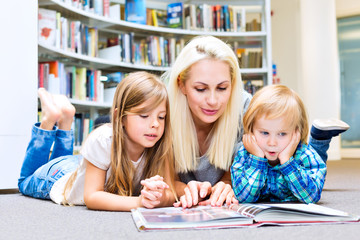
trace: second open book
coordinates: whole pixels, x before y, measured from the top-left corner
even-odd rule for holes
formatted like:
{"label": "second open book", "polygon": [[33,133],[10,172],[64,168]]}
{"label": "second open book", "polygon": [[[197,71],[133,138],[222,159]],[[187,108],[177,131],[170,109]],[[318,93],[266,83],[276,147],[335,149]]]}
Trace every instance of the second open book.
{"label": "second open book", "polygon": [[224,206],[222,207],[199,206],[188,209],[176,208],[172,207],[164,208],[150,209],[140,208],[132,210],[132,216],[139,231],[181,229],[199,229],[222,228],[247,227],[256,227],[264,225],[301,225],[308,224],[331,223],[360,222],[360,217],[349,214],[345,212],[314,204],[296,204],[235,204],[228,207]]}

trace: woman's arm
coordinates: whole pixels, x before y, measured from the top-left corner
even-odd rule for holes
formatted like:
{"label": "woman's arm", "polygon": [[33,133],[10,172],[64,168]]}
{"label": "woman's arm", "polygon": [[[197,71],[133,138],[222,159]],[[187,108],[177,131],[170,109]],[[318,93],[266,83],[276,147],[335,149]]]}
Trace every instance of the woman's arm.
{"label": "woman's arm", "polygon": [[141,197],[137,197],[121,196],[115,194],[109,193],[104,191],[104,187],[106,179],[106,171],[99,168],[95,166],[91,163],[85,159],[83,160],[88,162],[87,163],[86,171],[85,175],[84,196],[85,203],[88,208],[94,210],[124,211],[129,211],[133,208],[142,207],[141,201]]}

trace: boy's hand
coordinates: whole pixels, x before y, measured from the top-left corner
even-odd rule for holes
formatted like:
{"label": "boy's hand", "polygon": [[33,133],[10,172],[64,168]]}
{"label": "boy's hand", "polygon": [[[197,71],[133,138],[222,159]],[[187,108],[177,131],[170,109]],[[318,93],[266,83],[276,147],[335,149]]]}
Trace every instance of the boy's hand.
{"label": "boy's hand", "polygon": [[149,208],[153,208],[157,206],[161,203],[161,198],[165,195],[164,193],[165,189],[169,188],[169,186],[163,181],[163,177],[156,175],[156,176],[143,180],[140,182],[144,187],[141,191],[141,202],[144,207]]}
{"label": "boy's hand", "polygon": [[284,164],[285,163],[293,156],[294,152],[295,152],[300,140],[300,134],[298,130],[296,130],[293,134],[290,142],[288,146],[287,145],[283,151],[279,153],[278,157],[280,161],[280,164]]}
{"label": "boy's hand", "polygon": [[258,145],[256,141],[255,136],[252,134],[244,134],[243,137],[243,144],[245,148],[249,153],[258,157],[264,158],[265,156],[264,152],[261,149]]}

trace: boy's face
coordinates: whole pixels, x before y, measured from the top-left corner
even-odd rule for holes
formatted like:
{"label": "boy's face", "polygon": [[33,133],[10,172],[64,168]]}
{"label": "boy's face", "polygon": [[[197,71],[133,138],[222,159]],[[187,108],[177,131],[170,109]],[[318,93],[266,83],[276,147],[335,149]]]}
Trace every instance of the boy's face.
{"label": "boy's face", "polygon": [[288,146],[290,142],[295,129],[291,125],[291,124],[286,121],[286,118],[282,117],[274,119],[266,119],[265,116],[261,116],[260,118],[256,119],[255,123],[253,127],[253,133],[255,137],[256,141],[258,145],[264,153],[266,159],[270,160],[274,160],[278,159],[278,155]]}

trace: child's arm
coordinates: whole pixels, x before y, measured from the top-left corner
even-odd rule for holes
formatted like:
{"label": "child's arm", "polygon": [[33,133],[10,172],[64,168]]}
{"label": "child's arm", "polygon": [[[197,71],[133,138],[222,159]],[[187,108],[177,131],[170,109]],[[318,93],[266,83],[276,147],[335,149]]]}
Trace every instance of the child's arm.
{"label": "child's arm", "polygon": [[321,197],[322,190],[324,185],[326,173],[326,164],[322,160],[320,156],[312,149],[308,148],[306,145],[302,145],[300,150],[296,151],[295,160],[293,156],[289,161],[282,165],[281,165],[279,169],[284,176],[284,179],[287,181],[289,188],[294,196],[300,201],[306,203],[315,203],[319,201]]}
{"label": "child's arm", "polygon": [[243,138],[243,145],[235,156],[234,161],[231,167],[231,176],[233,189],[236,197],[239,202],[254,202],[258,201],[261,195],[262,189],[265,187],[266,183],[268,164],[267,159],[249,153],[246,149],[259,149],[255,147],[258,147],[255,140],[249,135],[245,134]]}
{"label": "child's arm", "polygon": [[157,175],[148,179],[142,180],[141,183],[144,187],[141,193],[142,197],[141,201],[144,206],[148,208],[160,207],[171,206],[175,201],[175,188],[174,191],[168,186],[171,186],[171,179],[168,162],[166,162],[165,181],[163,177]]}
{"label": "child's arm", "polygon": [[139,197],[120,196],[115,194],[109,193],[104,191],[104,187],[106,179],[106,171],[99,168],[95,166],[91,163],[85,159],[83,160],[88,162],[87,163],[86,171],[85,175],[84,196],[85,203],[87,208],[95,210],[123,211],[129,211],[133,208],[142,207],[141,202],[141,198]]}

